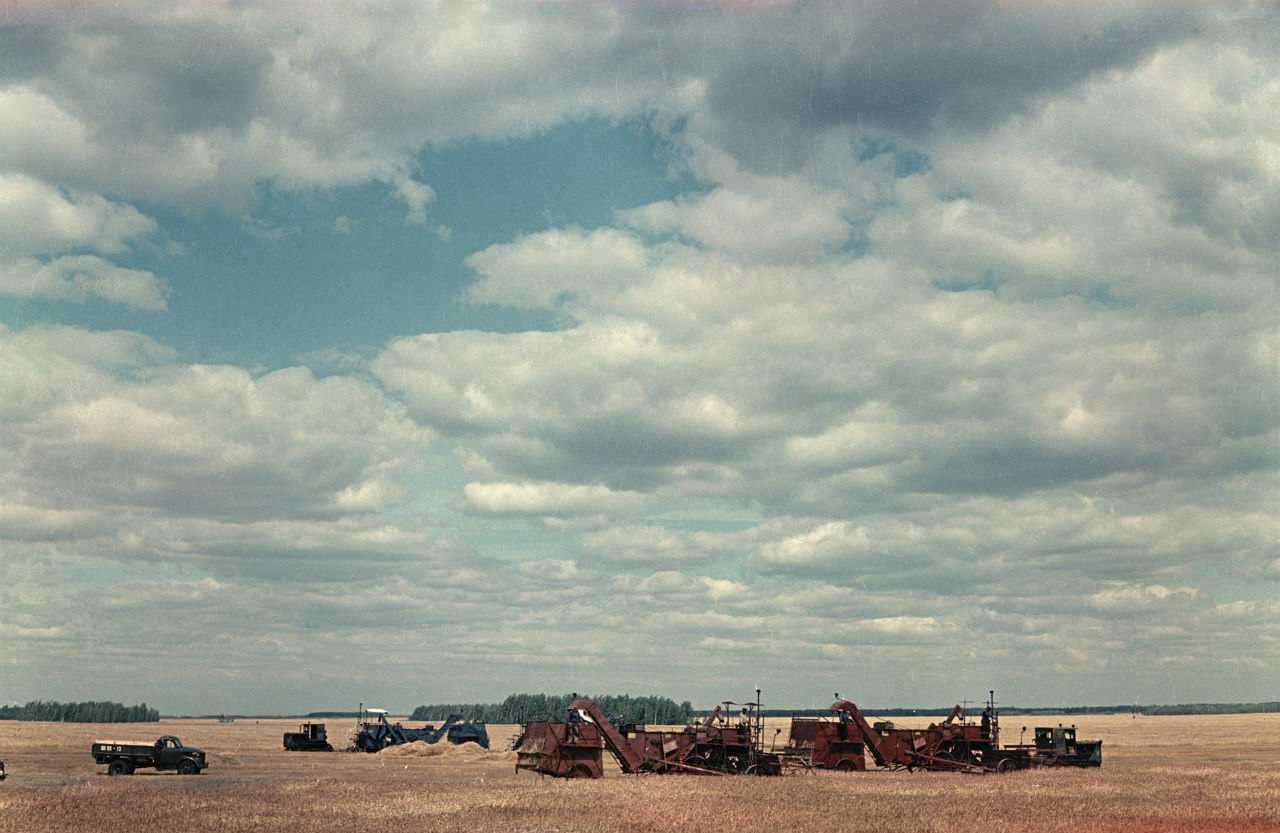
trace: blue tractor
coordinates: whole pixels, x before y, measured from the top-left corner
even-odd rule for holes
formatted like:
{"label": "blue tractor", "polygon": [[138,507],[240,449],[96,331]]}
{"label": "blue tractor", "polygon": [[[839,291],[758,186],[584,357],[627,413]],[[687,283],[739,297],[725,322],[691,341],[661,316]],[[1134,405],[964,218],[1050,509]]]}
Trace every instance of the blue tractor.
{"label": "blue tractor", "polygon": [[392,723],[388,720],[386,711],[381,709],[362,709],[361,716],[354,741],[354,749],[372,753],[390,746],[420,741],[433,745],[443,738],[454,744],[474,742],[486,749],[490,747],[486,724],[478,722],[463,722],[461,714],[453,714],[438,728],[431,724],[417,728],[405,727],[399,723]]}

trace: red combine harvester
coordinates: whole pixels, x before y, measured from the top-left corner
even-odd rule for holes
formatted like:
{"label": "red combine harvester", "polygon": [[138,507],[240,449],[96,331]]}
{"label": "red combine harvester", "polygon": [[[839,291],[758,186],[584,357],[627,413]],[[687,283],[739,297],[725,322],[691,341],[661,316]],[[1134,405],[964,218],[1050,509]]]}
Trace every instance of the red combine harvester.
{"label": "red combine harvester", "polygon": [[609,750],[624,773],[758,774],[775,776],[783,770],[780,756],[762,750],[763,722],[758,703],[743,704],[737,723],[728,722],[719,706],[702,723],[677,730],[658,730],[639,725],[615,726],[592,700],[582,698],[570,704],[566,723],[535,721],[527,723],[518,746],[516,768],[559,777],[602,777],[602,749]]}
{"label": "red combine harvester", "polygon": [[923,729],[900,728],[887,721],[870,725],[856,705],[849,701],[838,699],[831,707],[849,727],[849,736],[860,740],[880,767],[978,772],[1006,772],[1038,766],[1092,767],[1101,765],[1101,741],[1076,741],[1074,727],[1036,727],[1035,743],[1000,747],[999,742],[999,719],[994,700],[993,691],[977,723],[966,720],[962,707],[957,706],[943,722]]}
{"label": "red combine harvester", "polygon": [[554,776],[572,778],[600,778],[603,774],[601,747],[602,732],[594,723],[576,721],[560,723],[541,721],[527,722],[517,750],[516,770],[525,769]]}
{"label": "red combine harvester", "polygon": [[785,757],[796,760],[810,767],[843,771],[866,771],[865,745],[851,729],[848,722],[838,716],[836,720],[813,717],[808,718],[792,717],[788,742],[783,752]]}

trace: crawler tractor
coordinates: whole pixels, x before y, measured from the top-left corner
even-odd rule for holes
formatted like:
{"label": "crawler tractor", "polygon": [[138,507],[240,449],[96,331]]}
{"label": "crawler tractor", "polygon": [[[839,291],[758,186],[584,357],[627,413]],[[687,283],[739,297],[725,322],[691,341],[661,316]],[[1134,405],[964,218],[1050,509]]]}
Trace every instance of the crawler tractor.
{"label": "crawler tractor", "polygon": [[333,751],[332,745],[328,742],[325,724],[321,723],[305,723],[300,725],[298,732],[284,732],[283,737],[283,745],[286,750],[293,751]]}

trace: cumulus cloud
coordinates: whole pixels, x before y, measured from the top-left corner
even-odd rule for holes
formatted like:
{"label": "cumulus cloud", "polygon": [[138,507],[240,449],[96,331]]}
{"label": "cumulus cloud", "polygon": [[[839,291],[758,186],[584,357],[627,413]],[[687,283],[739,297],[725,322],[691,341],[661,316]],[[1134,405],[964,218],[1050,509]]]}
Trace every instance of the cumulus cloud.
{"label": "cumulus cloud", "polygon": [[[55,530],[67,525],[56,509],[71,504],[99,514],[101,526],[111,517],[137,513],[147,517],[197,517],[249,521],[265,518],[313,517],[376,509],[398,492],[397,474],[414,468],[413,454],[430,436],[406,421],[398,408],[369,385],[339,376],[321,380],[298,368],[257,376],[229,367],[175,365],[158,344],[130,335],[35,329],[3,335],[6,354],[14,358],[4,375],[6,439],[0,446],[5,463],[4,491],[14,503],[8,510],[25,514],[30,534],[39,534],[33,522],[44,513]],[[83,359],[96,342],[107,350]],[[37,368],[57,368],[57,376],[44,376]]]}
{"label": "cumulus cloud", "polygon": [[910,139],[936,132],[969,131],[980,132],[1096,76],[1130,68],[1164,46],[1193,36],[1202,17],[1181,8],[1093,7],[1084,15],[1055,4],[1015,4],[973,0],[945,5],[912,5],[887,9],[873,3],[807,2],[761,14],[736,16],[729,25],[717,19],[719,38],[693,25],[682,29],[691,41],[722,44],[723,52],[705,76],[704,103],[694,118],[710,144],[729,151],[756,171],[799,170],[823,161],[822,147],[847,141],[849,133],[866,130]]}
{"label": "cumulus cloud", "polygon": [[[380,380],[405,396],[411,414],[473,451],[472,462],[493,477],[600,485],[653,495],[630,512],[687,502],[747,504],[764,520],[745,533],[688,532],[636,515],[577,539],[592,564],[627,570],[661,569],[663,598],[686,599],[699,585],[685,570],[725,558],[748,574],[750,591],[775,606],[792,597],[830,600],[830,607],[787,606],[782,630],[823,657],[843,654],[813,633],[951,645],[959,632],[977,633],[992,656],[1007,649],[1063,669],[1073,661],[1105,674],[1118,664],[1188,655],[1195,628],[1219,616],[1205,592],[1187,583],[1205,568],[1266,576],[1274,559],[1266,473],[1276,465],[1277,420],[1255,406],[1277,398],[1270,325],[1255,310],[1275,306],[1262,265],[1273,258],[1271,242],[1227,241],[1209,214],[1191,212],[1165,177],[1177,164],[1144,165],[1151,153],[1173,153],[1163,132],[1127,133],[1109,103],[1155,87],[1178,125],[1202,125],[1198,140],[1233,134],[1234,100],[1216,92],[1181,103],[1163,67],[1166,61],[1197,62],[1200,44],[1103,60],[1067,92],[1035,91],[989,122],[986,133],[919,133],[920,161],[906,166],[893,146],[815,147],[826,169],[769,178],[705,154],[715,183],[703,193],[620,212],[618,229],[561,229],[527,236],[476,254],[474,299],[563,312],[567,323],[558,333],[445,333],[394,342],[372,365]],[[764,628],[758,616],[719,598],[708,613],[672,624],[732,653]],[[1130,169],[1115,167],[1107,131],[1130,143]],[[1270,199],[1270,171],[1258,168],[1249,204]],[[821,216],[805,233],[787,234],[790,218]],[[1259,80],[1233,93],[1264,100],[1270,88]],[[1115,625],[1123,620],[1143,631],[1138,647]],[[1204,508],[1204,495],[1224,487],[1232,496]],[[1272,60],[1255,52],[1240,59],[1259,69]],[[647,596],[659,589],[650,582],[626,586]]]}
{"label": "cumulus cloud", "polygon": [[157,227],[155,222],[130,206],[112,202],[94,194],[70,195],[45,183],[20,174],[8,173],[0,176],[0,242],[10,254],[33,254],[82,247],[90,247],[103,252],[115,253],[126,249],[130,242],[153,234]]}
{"label": "cumulus cloud", "polygon": [[[437,8],[432,14],[402,3],[379,4],[354,11],[337,4],[284,3],[269,10],[214,4],[162,10],[146,5],[81,8],[78,28],[44,15],[3,33],[14,70],[0,90],[0,144],[5,156],[41,177],[66,182],[74,187],[195,206],[212,204],[239,210],[249,207],[259,181],[289,190],[383,182],[405,201],[411,222],[422,222],[432,189],[407,175],[413,154],[425,144],[445,144],[477,136],[529,135],[574,115],[630,113],[643,99],[634,76],[628,81],[606,69],[619,33],[619,12],[603,6]],[[599,67],[599,82],[584,82],[583,66]],[[49,128],[66,141],[49,142]]]}
{"label": "cumulus cloud", "polygon": [[469,288],[469,297],[476,302],[488,302],[529,309],[540,308],[553,309],[574,305],[579,295],[585,303],[593,296],[620,292],[644,279],[649,254],[644,245],[635,237],[613,229],[601,229],[589,232],[579,229],[556,229],[524,237],[511,243],[495,245],[468,258],[467,263],[481,278]]}
{"label": "cumulus cloud", "polygon": [[97,255],[60,253],[86,249],[113,255],[128,250],[133,243],[151,237],[158,230],[155,222],[130,206],[112,202],[94,194],[71,194],[22,174],[1,174],[0,185],[0,293],[20,297],[82,302],[98,300],[149,311],[165,310],[168,285],[150,272],[120,267]]}
{"label": "cumulus cloud", "polygon": [[1171,589],[1162,585],[1149,585],[1145,586],[1119,585],[1102,590],[1090,595],[1089,602],[1094,607],[1104,610],[1130,610],[1155,606],[1161,604],[1169,605],[1177,604],[1179,600],[1193,600],[1198,594],[1195,588],[1188,587]]}
{"label": "cumulus cloud", "polygon": [[672,202],[653,204],[620,213],[621,219],[646,232],[679,235],[705,248],[728,251],[739,257],[796,264],[821,258],[840,248],[852,233],[848,217],[857,203],[842,191],[813,188],[789,178],[738,175],[732,183],[696,197],[683,197]]}
{"label": "cumulus cloud", "polygon": [[160,311],[166,308],[167,285],[150,272],[118,267],[96,256],[59,257],[43,263],[33,259],[24,259],[0,264],[0,293],[19,297],[57,300],[81,303],[91,300],[99,300],[149,311]]}
{"label": "cumulus cloud", "polygon": [[[905,178],[896,208],[877,217],[869,231],[874,246],[897,250],[910,246],[914,261],[943,285],[976,288],[983,285],[1009,296],[1039,297],[1075,294],[1101,302],[1183,313],[1243,309],[1271,291],[1265,277],[1276,255],[1271,202],[1277,173],[1266,159],[1275,136],[1244,114],[1271,107],[1274,92],[1265,85],[1216,86],[1204,83],[1200,67],[1223,56],[1212,45],[1195,44],[1165,51],[1127,74],[1106,76],[1005,124],[978,140],[935,137],[930,170]],[[1246,78],[1267,72],[1272,58],[1236,48],[1224,52]]]}
{"label": "cumulus cloud", "polygon": [[614,512],[620,507],[633,512],[644,501],[644,497],[636,493],[619,492],[600,485],[585,485],[554,483],[470,483],[463,489],[468,503],[478,511],[493,514],[510,514],[539,516],[590,515]]}

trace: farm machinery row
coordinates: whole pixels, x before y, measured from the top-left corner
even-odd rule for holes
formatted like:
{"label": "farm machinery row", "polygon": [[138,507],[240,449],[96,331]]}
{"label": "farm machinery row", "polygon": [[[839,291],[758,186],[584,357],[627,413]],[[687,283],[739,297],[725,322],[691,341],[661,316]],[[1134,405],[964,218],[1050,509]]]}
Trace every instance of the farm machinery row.
{"label": "farm machinery row", "polygon": [[[1101,740],[1077,740],[1074,726],[1036,727],[1033,742],[1001,746],[999,720],[992,691],[978,721],[967,720],[963,707],[957,705],[946,719],[922,729],[899,727],[887,721],[870,724],[856,704],[838,697],[829,709],[835,716],[833,728],[824,728],[829,748],[839,748],[840,743],[859,743],[880,768],[942,770],[974,772],[1003,772],[1047,766],[1095,767],[1101,765]],[[796,747],[796,728],[793,720],[792,743]],[[815,742],[813,748],[818,759],[819,744]]]}
{"label": "farm machinery row", "polygon": [[[434,744],[442,740],[455,745],[472,742],[487,750],[490,743],[485,723],[476,721],[464,721],[461,714],[451,714],[439,728],[430,723],[420,727],[408,727],[389,721],[387,710],[371,708],[367,709],[362,704],[351,744],[347,747],[348,751],[378,752],[390,746],[419,742]],[[284,732],[283,747],[290,751],[333,751],[324,723],[303,723],[297,732]]]}
{"label": "farm machinery row", "polygon": [[[968,720],[962,707],[957,705],[946,719],[923,728],[899,727],[885,720],[872,724],[855,704],[837,696],[829,717],[792,717],[786,746],[775,748],[780,729],[775,730],[772,747],[766,751],[763,713],[758,690],[755,702],[743,704],[727,702],[696,724],[680,728],[655,728],[609,720],[592,700],[582,699],[569,704],[564,721],[529,721],[514,745],[517,755],[516,769],[557,777],[596,778],[603,776],[603,751],[608,750],[624,773],[736,775],[778,775],[789,770],[831,769],[841,771],[867,771],[869,758],[876,768],[984,773],[1053,766],[1100,767],[1102,741],[1077,740],[1074,726],[1036,727],[1032,742],[1000,746],[999,717],[992,692],[978,721]],[[742,707],[735,720],[726,717],[736,705]]]}

